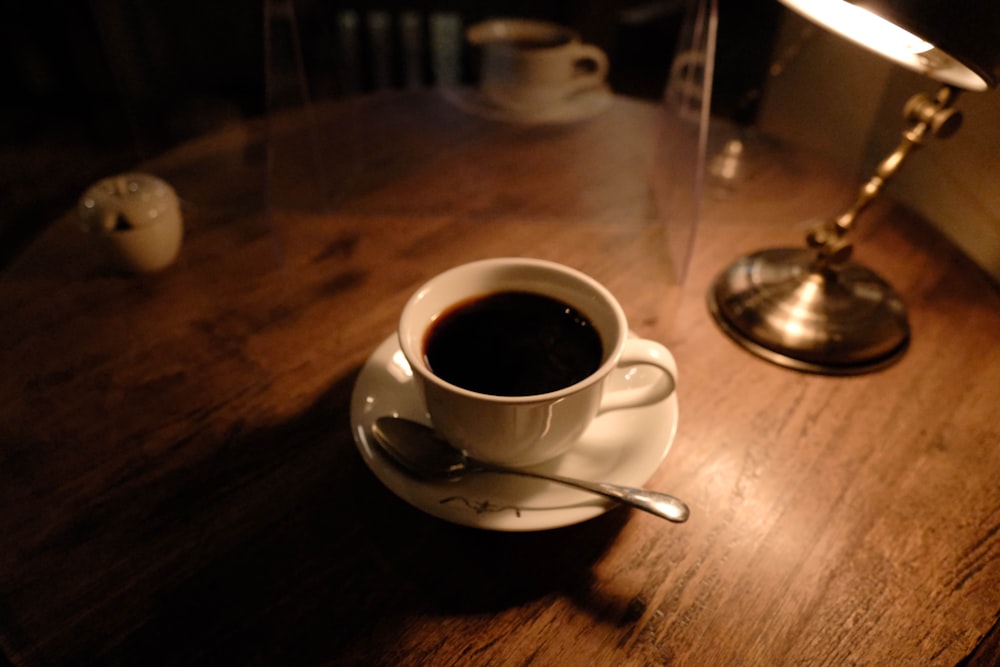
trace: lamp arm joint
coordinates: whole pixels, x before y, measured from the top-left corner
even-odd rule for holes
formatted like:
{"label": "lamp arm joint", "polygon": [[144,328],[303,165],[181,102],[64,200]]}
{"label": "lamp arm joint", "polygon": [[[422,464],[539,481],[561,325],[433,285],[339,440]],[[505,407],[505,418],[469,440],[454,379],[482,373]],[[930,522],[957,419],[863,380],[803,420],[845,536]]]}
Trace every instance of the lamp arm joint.
{"label": "lamp arm joint", "polygon": [[820,264],[829,265],[845,261],[851,254],[851,243],[845,238],[853,228],[858,216],[880,193],[888,181],[897,174],[903,163],[912,152],[933,137],[946,138],[957,130],[961,122],[961,114],[952,107],[960,91],[953,86],[943,85],[932,99],[921,93],[910,98],[904,107],[904,119],[913,124],[903,131],[901,141],[895,149],[878,164],[872,177],[862,185],[853,204],[841,214],[826,221],[810,231],[807,236],[807,245],[816,250]]}

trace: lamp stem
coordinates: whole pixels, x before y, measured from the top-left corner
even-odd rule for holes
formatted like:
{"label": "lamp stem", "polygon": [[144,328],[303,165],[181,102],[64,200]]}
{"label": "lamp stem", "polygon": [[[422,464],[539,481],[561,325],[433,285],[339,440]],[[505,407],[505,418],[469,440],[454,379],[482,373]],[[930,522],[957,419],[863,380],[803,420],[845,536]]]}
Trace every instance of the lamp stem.
{"label": "lamp stem", "polygon": [[903,115],[909,125],[903,132],[901,141],[894,151],[880,162],[871,178],[862,185],[853,204],[841,214],[827,221],[809,233],[807,237],[807,244],[817,251],[819,269],[845,262],[851,254],[852,246],[845,236],[853,229],[857,217],[880,193],[885,185],[899,170],[910,153],[934,137],[945,138],[955,133],[961,124],[961,113],[952,108],[960,92],[956,87],[945,85],[938,90],[932,99],[922,92],[910,98],[905,105]]}

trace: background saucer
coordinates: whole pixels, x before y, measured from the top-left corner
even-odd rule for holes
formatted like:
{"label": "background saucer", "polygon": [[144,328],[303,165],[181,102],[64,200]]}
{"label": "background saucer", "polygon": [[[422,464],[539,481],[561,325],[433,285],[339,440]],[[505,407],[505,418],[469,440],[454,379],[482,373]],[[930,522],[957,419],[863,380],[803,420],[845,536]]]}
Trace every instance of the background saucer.
{"label": "background saucer", "polygon": [[[371,425],[378,416],[397,415],[430,424],[408,366],[394,335],[383,342],[368,359],[356,380],[351,403],[351,425],[356,445],[367,466],[385,486],[402,499],[426,513],[457,524],[502,531],[526,531],[548,529],[577,523],[605,513],[613,504],[598,496],[550,482],[507,475],[482,474],[452,481],[430,482],[412,479],[386,460],[372,442]],[[676,391],[663,401],[647,406],[609,412],[596,418],[571,452],[532,468],[542,471],[639,487],[650,479],[669,450],[676,432],[678,412]],[[656,381],[659,371],[639,367],[628,374],[614,371],[608,379],[608,387],[621,388]]]}
{"label": "background saucer", "polygon": [[515,111],[498,106],[480,94],[476,88],[454,87],[442,88],[442,95],[455,106],[468,113],[493,120],[516,123],[531,124],[559,124],[577,122],[600,114],[609,107],[613,99],[613,94],[608,85],[605,84],[577,92],[556,104],[542,109],[530,111]]}

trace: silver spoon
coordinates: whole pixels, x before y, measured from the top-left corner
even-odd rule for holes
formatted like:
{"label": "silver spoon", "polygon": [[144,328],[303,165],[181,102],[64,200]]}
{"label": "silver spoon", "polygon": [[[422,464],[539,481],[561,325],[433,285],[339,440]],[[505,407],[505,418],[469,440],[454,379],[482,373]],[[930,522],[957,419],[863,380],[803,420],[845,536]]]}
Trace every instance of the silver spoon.
{"label": "silver spoon", "polygon": [[649,490],[601,482],[592,482],[536,472],[530,469],[506,467],[473,459],[443,440],[433,429],[417,422],[397,417],[384,416],[376,419],[372,427],[374,438],[388,457],[412,473],[425,478],[455,478],[469,474],[486,472],[511,474],[556,482],[604,496],[674,522],[685,522],[689,515],[689,509],[682,501],[670,495]]}

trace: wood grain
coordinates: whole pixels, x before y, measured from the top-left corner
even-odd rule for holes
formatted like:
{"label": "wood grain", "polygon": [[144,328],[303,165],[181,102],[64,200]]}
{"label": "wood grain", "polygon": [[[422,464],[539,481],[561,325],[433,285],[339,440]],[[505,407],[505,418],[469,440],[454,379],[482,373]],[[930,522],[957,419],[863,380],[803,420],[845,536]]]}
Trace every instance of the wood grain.
{"label": "wood grain", "polygon": [[[840,379],[789,372],[748,355],[716,329],[703,304],[713,276],[742,251],[801,243],[802,221],[838,209],[854,184],[788,150],[757,177],[707,202],[686,281],[671,283],[673,250],[656,205],[659,110],[621,97],[606,114],[573,126],[541,128],[496,124],[462,114],[426,91],[360,98],[196,141],[141,167],[169,179],[183,197],[187,236],[179,263],[159,275],[127,276],[109,271],[66,214],[0,280],[0,647],[11,664],[571,665],[955,664],[971,655],[986,665],[997,644],[984,639],[1000,613],[1000,345],[1000,296],[979,270],[911,212],[881,201],[864,222],[857,254],[895,284],[909,305],[915,337],[902,361],[878,374]],[[669,343],[680,365],[681,426],[671,454],[648,483],[688,500],[693,518],[679,526],[618,509],[583,524],[535,533],[493,533],[449,525],[411,508],[380,485],[357,455],[349,429],[348,400],[361,363],[393,329],[403,303],[420,281],[463,260],[506,253],[560,260],[593,274],[620,297],[634,330]]]}

